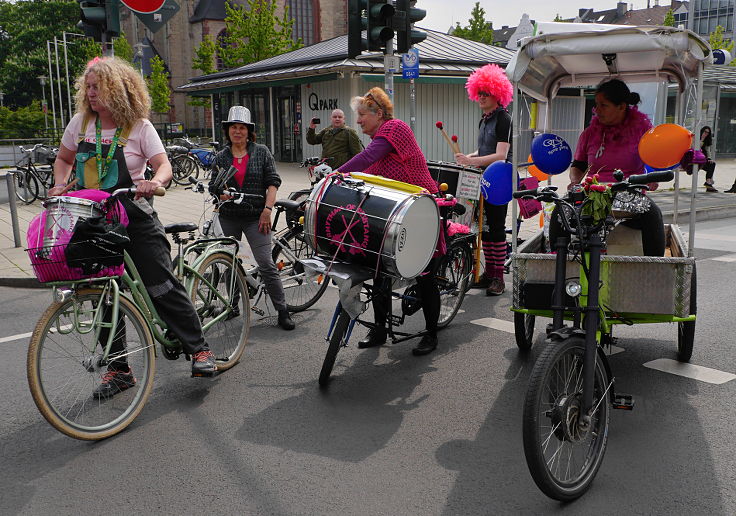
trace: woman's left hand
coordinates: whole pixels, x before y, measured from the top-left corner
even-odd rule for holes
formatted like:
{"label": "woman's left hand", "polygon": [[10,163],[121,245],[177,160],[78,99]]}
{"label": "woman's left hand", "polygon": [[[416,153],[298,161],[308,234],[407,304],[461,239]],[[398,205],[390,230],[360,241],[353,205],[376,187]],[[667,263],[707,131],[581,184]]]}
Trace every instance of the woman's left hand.
{"label": "woman's left hand", "polygon": [[658,183],[648,183],[647,186],[649,187],[649,191],[654,191],[658,189],[659,185]]}
{"label": "woman's left hand", "polygon": [[259,218],[259,226],[258,228],[260,232],[266,234],[270,233],[271,229],[271,210],[265,209],[265,207]]}
{"label": "woman's left hand", "polygon": [[139,199],[140,197],[144,197],[149,198],[154,195],[154,191],[159,187],[163,186],[161,182],[154,178],[150,180],[143,180],[139,182],[136,186],[136,191],[135,200]]}

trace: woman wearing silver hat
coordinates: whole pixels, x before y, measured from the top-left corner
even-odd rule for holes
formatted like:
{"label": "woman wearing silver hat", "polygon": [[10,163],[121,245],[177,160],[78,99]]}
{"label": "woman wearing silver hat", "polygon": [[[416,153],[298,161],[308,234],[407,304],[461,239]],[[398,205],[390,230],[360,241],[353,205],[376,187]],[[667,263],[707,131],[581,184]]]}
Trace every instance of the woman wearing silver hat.
{"label": "woman wearing silver hat", "polygon": [[[228,119],[222,122],[227,144],[216,156],[214,169],[224,173],[234,166],[237,171],[227,182],[226,186],[233,187],[240,192],[251,194],[265,195],[265,200],[245,202],[241,204],[225,203],[220,208],[220,224],[225,235],[238,239],[244,234],[252,250],[269,295],[278,313],[278,323],[283,329],[290,330],[294,329],[295,325],[288,312],[282,283],[272,258],[270,233],[271,229],[271,214],[281,180],[275,168],[273,157],[267,146],[255,143],[255,126],[252,122],[250,110],[242,106],[234,106],[229,109]],[[221,200],[227,200],[230,196],[222,195]]]}

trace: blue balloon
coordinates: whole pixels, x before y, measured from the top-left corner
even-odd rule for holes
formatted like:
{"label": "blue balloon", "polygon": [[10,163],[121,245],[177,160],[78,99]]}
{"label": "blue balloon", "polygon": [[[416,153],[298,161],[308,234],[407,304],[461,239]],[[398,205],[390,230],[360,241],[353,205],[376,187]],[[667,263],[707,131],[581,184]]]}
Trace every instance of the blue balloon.
{"label": "blue balloon", "polygon": [[664,168],[655,168],[650,166],[646,164],[644,165],[645,171],[645,173],[660,171],[673,170],[679,167],[681,163],[675,163],[677,164],[670,166],[672,167]]}
{"label": "blue balloon", "polygon": [[496,205],[504,205],[511,201],[512,197],[512,176],[513,169],[511,163],[503,161],[496,161],[487,167],[481,178],[481,191],[484,198],[489,204]]}
{"label": "blue balloon", "polygon": [[565,140],[558,136],[551,133],[543,133],[534,138],[531,145],[531,155],[535,166],[543,172],[549,175],[556,175],[561,173],[568,169],[572,161],[572,152],[570,147]]}

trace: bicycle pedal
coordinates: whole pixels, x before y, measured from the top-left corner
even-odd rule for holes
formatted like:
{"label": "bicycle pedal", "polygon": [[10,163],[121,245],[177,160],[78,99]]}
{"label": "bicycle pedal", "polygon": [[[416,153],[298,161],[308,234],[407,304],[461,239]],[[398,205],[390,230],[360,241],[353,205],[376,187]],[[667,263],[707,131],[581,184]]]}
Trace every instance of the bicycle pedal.
{"label": "bicycle pedal", "polygon": [[258,315],[262,317],[265,315],[265,311],[255,306],[252,306],[251,309],[254,312]]}
{"label": "bicycle pedal", "polygon": [[616,394],[611,408],[623,410],[633,410],[634,406],[634,400],[632,395],[622,394]]}
{"label": "bicycle pedal", "polygon": [[221,372],[217,370],[211,373],[196,373],[198,374],[192,373],[191,376],[193,378],[211,378],[216,376]]}

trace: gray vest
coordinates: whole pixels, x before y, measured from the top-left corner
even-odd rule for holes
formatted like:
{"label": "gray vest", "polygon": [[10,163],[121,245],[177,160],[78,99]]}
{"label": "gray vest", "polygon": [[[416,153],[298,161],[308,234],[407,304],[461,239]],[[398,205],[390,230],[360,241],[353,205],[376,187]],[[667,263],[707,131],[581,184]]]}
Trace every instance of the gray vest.
{"label": "gray vest", "polygon": [[[500,108],[494,111],[491,117],[482,119],[479,126],[478,143],[478,156],[485,156],[495,153],[498,142],[496,136],[496,125],[499,117],[498,114],[504,111]],[[512,160],[512,150],[510,145],[509,151],[507,156],[507,160]]]}

